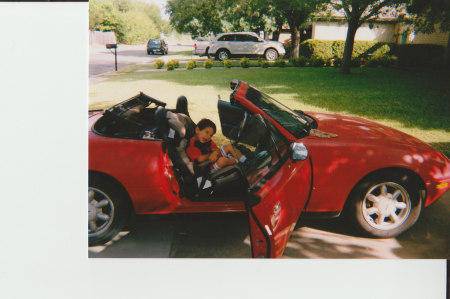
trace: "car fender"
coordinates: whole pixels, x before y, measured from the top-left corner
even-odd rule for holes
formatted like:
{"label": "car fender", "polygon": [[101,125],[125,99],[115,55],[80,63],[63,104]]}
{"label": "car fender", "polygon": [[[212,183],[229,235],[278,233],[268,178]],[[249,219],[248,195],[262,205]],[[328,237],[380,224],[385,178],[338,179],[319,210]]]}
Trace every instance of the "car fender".
{"label": "car fender", "polygon": [[[128,193],[134,204],[135,208],[137,214],[147,213],[165,209],[176,209],[180,204],[179,197],[176,195],[178,191],[176,181],[168,160],[167,154],[162,152],[161,141],[150,141],[114,138],[98,135],[91,131],[89,135],[89,170],[101,172],[114,178],[121,183]],[[148,201],[151,194],[152,200]]]}
{"label": "car fender", "polygon": [[[342,211],[346,201],[352,190],[359,181],[365,177],[373,173],[381,170],[396,169],[403,169],[407,172],[413,172],[420,180],[421,188],[434,179],[427,174],[434,168],[424,165],[426,154],[416,154],[416,159],[409,159],[406,149],[400,145],[394,145],[384,148],[379,146],[368,144],[344,145],[337,143],[325,142],[314,137],[309,136],[302,141],[308,147],[314,167],[313,170],[314,184],[310,200],[306,210],[308,212],[319,212]],[[427,188],[427,198],[426,205],[431,204],[434,193]]]}

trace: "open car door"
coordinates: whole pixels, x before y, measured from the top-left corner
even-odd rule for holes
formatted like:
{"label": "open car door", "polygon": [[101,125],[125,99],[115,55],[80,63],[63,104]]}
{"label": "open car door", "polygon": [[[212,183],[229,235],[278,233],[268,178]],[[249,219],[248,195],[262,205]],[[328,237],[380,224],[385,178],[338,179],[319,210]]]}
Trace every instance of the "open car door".
{"label": "open car door", "polygon": [[252,257],[278,257],[282,256],[289,237],[295,226],[309,198],[312,186],[311,181],[311,163],[305,145],[288,140],[272,122],[258,109],[244,99],[237,100],[233,95],[236,91],[246,94],[237,86],[229,103],[219,100],[218,107],[222,130],[224,135],[234,141],[234,145],[246,155],[249,161],[244,166],[245,172],[249,187],[246,202],[249,218],[252,249]]}

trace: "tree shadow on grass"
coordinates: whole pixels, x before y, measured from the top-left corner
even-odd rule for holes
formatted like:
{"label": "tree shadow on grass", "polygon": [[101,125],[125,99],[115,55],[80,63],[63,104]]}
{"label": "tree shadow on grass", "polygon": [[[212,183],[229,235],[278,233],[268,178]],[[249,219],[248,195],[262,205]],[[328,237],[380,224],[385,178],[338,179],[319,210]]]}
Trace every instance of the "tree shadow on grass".
{"label": "tree shadow on grass", "polygon": [[359,116],[375,120],[386,120],[397,121],[406,127],[428,130],[433,129],[447,131],[450,127],[450,87],[448,83],[450,79],[450,72],[410,71],[381,68],[360,68],[352,69],[352,74],[348,76],[339,75],[337,68],[274,68],[264,69],[260,68],[248,69],[237,68],[229,69],[221,68],[194,72],[188,71],[160,72],[156,73],[131,73],[110,80],[122,81],[147,80],[157,79],[169,81],[189,86],[198,85],[209,85],[221,89],[227,88],[231,80],[238,79],[246,81],[257,88],[269,94],[288,95],[297,94],[292,100],[339,113],[345,113]]}

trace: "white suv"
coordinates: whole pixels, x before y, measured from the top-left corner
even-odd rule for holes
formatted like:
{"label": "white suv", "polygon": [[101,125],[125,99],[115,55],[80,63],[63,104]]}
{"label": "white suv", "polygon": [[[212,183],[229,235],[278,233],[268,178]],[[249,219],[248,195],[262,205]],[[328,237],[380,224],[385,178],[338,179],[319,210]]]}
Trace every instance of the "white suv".
{"label": "white suv", "polygon": [[247,57],[254,56],[264,56],[267,60],[272,61],[279,57],[285,56],[285,50],[282,43],[275,41],[267,41],[259,37],[256,33],[250,32],[233,32],[231,33],[223,33],[218,35],[212,40],[206,53],[208,55],[214,56],[219,60],[228,59],[233,56],[243,56]]}

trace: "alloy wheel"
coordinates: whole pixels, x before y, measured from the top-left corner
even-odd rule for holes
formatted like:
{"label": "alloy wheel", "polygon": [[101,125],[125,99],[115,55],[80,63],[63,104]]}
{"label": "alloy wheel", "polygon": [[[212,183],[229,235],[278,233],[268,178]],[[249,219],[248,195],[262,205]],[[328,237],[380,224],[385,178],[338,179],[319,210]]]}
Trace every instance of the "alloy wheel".
{"label": "alloy wheel", "polygon": [[112,201],[109,196],[100,190],[95,188],[90,187],[88,193],[89,210],[88,211],[88,220],[89,236],[93,236],[101,234],[108,229],[111,225],[113,221],[114,215],[114,205]]}
{"label": "alloy wheel", "polygon": [[374,186],[367,192],[362,205],[362,209],[363,217],[369,225],[377,229],[384,230],[392,230],[402,225],[408,217],[411,211],[412,204],[408,192],[399,184],[392,182],[384,182]]}

